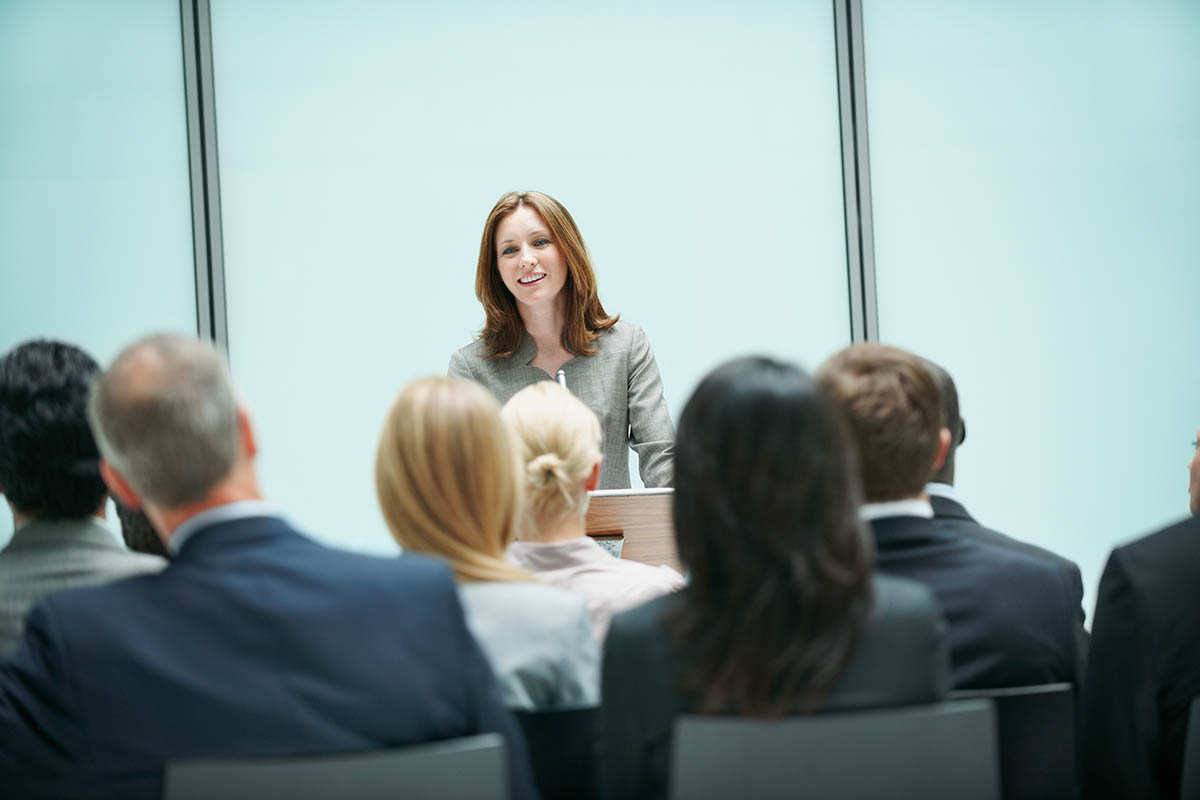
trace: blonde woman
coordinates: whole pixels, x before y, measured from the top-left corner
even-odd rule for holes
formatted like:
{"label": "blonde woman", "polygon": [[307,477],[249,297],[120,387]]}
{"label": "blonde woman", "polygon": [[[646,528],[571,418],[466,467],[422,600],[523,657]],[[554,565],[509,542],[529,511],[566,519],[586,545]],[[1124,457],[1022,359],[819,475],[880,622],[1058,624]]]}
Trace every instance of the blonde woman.
{"label": "blonde woman", "polygon": [[553,585],[576,592],[586,599],[596,640],[602,640],[613,615],[683,587],[683,578],[667,565],[656,567],[615,558],[584,533],[588,491],[596,489],[601,471],[601,429],[595,414],[575,396],[554,382],[540,381],[516,393],[503,408],[502,417],[516,436],[527,497],[525,520],[518,541],[509,546],[508,559]]}
{"label": "blonde woman", "polygon": [[598,657],[585,606],[576,595],[537,582],[531,574],[504,561],[504,551],[513,540],[522,500],[511,436],[500,419],[498,404],[483,387],[457,378],[431,377],[412,382],[399,394],[387,417],[377,453],[376,490],[384,518],[396,541],[404,548],[440,557],[455,571],[467,621],[497,673],[509,708],[542,709],[596,704],[598,697]]}

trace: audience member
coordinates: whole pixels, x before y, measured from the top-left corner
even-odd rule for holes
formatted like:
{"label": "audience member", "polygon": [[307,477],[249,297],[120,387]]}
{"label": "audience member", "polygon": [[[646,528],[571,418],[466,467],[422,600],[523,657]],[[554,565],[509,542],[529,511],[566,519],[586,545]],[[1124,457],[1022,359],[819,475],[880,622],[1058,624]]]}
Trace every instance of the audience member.
{"label": "audience member", "polygon": [[1200,695],[1200,607],[1195,600],[1200,581],[1200,518],[1194,516],[1112,551],[1100,581],[1084,697],[1083,754],[1086,798],[1180,798],[1183,753],[1191,700]]}
{"label": "audience member", "polygon": [[[944,528],[961,537],[982,541],[1042,559],[1056,566],[1062,573],[1071,591],[1072,608],[1076,610],[1076,624],[1074,628],[1078,649],[1086,664],[1088,634],[1084,626],[1085,614],[1082,604],[1083,586],[1079,566],[1068,559],[1033,544],[1019,540],[983,526],[966,510],[954,486],[957,448],[966,440],[966,425],[961,415],[958,395],[954,380],[944,368],[932,362],[926,361],[940,389],[945,428],[950,431],[950,444],[941,467],[935,470],[925,489],[934,513],[934,518]],[[1081,664],[1080,675],[1085,671]]]}
{"label": "audience member", "polygon": [[113,494],[112,498],[121,526],[122,536],[127,547],[132,551],[155,555],[165,558],[170,558],[161,539],[143,510],[129,508]]}
{"label": "audience member", "polygon": [[750,357],[725,364],[706,377],[684,409],[677,437],[674,503],[678,551],[692,578],[686,588],[614,617],[604,648],[601,739],[602,793],[606,798],[665,797],[673,719],[685,713],[728,713],[772,717],[826,710],[924,703],[942,698],[950,683],[944,624],[928,588],[900,579],[873,575],[872,541],[858,518],[860,495],[851,452],[839,417],[808,376],[798,368],[767,359]]}
{"label": "audience member", "polygon": [[0,492],[4,493],[13,514],[14,536],[0,554],[0,657],[13,651],[20,640],[28,611],[39,599],[54,592],[97,584],[160,569],[166,562],[124,550],[104,523],[107,496],[99,465],[100,457],[86,417],[87,388],[100,369],[93,359],[77,347],[57,341],[37,340],[23,343],[0,358]]}
{"label": "audience member", "polygon": [[505,404],[501,416],[516,436],[527,500],[525,518],[516,541],[508,548],[508,559],[549,584],[579,593],[587,602],[595,637],[602,642],[612,615],[684,586],[683,578],[668,565],[654,566],[615,558],[584,532],[589,492],[598,486],[601,464],[601,429],[595,414],[570,392],[552,381],[542,380],[520,391]]}
{"label": "audience member", "polygon": [[522,494],[512,436],[501,421],[499,404],[483,386],[458,378],[434,377],[412,382],[399,394],[385,422],[376,460],[376,489],[383,516],[400,546],[443,558],[456,573],[468,623],[494,665],[508,706],[525,710],[596,705],[598,689],[598,653],[583,600],[572,593],[537,582],[531,574],[505,561],[504,551],[513,540],[521,512]]}
{"label": "audience member", "polygon": [[951,445],[951,432],[944,427],[940,394],[932,373],[920,359],[900,349],[863,342],[840,351],[821,367],[817,379],[845,412],[857,447],[865,494],[862,518],[870,522],[875,537],[877,565],[881,572],[918,580],[933,589],[948,624],[956,689],[1033,685],[1062,681],[1080,683],[1082,664],[1075,630],[1077,601],[1064,572],[1050,562],[991,544],[958,536],[932,519],[935,515],[923,488],[929,476],[939,469]]}
{"label": "audience member", "polygon": [[450,572],[442,564],[417,556],[379,558],[328,549],[297,532],[261,499],[253,463],[257,447],[248,415],[237,405],[226,368],[213,348],[178,336],[158,336],[140,341],[123,352],[92,388],[88,412],[104,459],[100,468],[110,488],[130,508],[144,508],[175,560],[161,573],[52,596],[34,608],[15,658],[0,668],[0,782],[6,796],[160,796],[164,762],[223,757],[289,755],[369,750],[497,730],[507,738],[512,796],[534,795],[522,737],[501,701],[494,676],[465,623]]}

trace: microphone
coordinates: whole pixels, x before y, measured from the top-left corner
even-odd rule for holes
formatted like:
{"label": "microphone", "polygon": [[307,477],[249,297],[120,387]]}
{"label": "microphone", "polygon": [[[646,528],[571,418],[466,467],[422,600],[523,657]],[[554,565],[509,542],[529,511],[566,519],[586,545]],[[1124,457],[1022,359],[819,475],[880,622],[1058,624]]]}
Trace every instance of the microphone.
{"label": "microphone", "polygon": [[563,389],[567,389],[567,384],[565,370],[563,369],[559,369],[556,375],[556,379],[558,383]]}

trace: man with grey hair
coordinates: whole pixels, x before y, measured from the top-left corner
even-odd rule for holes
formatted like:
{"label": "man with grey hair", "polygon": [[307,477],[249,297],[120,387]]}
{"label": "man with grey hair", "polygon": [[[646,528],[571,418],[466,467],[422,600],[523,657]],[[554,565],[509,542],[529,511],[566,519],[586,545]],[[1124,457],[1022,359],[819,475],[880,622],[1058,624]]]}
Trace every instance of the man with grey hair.
{"label": "man with grey hair", "polygon": [[292,529],[262,497],[253,465],[257,447],[249,416],[237,402],[224,362],[211,347],[183,337],[164,335],[141,340],[124,351],[94,385],[88,408],[103,458],[101,471],[110,488],[128,507],[143,508],[175,560],[161,573],[55,596],[33,608],[20,649],[0,670],[0,784],[6,796],[88,796],[159,797],[164,763],[197,759],[365,751],[496,730],[507,739],[511,797],[534,794],[522,739],[509,712],[502,705],[493,673],[465,624],[451,572],[442,564],[416,555],[380,558],[328,549]]}

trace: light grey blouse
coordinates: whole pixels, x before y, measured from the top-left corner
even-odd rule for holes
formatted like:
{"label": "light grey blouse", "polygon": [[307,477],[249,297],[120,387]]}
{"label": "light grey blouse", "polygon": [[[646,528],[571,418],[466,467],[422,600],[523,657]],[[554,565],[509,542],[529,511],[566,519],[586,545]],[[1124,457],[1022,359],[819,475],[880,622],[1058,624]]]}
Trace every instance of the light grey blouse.
{"label": "light grey blouse", "polygon": [[[634,323],[619,321],[599,336],[596,355],[569,359],[563,366],[568,388],[598,415],[603,435],[603,463],[599,489],[630,488],[627,447],[638,453],[640,475],[645,486],[651,488],[672,486],[674,431],[665,400],[661,378],[649,342],[642,329]],[[536,356],[536,347],[531,337],[526,333],[516,352],[506,359],[487,359],[483,340],[478,340],[451,355],[448,372],[452,375],[475,380],[490,390],[502,404],[522,389],[540,380],[554,379],[543,370],[528,364]]]}
{"label": "light grey blouse", "polygon": [[511,709],[534,710],[595,706],[599,697],[599,656],[586,607],[582,599],[573,593],[537,582],[484,582],[460,583],[459,591],[467,623],[496,673],[505,704]]}

